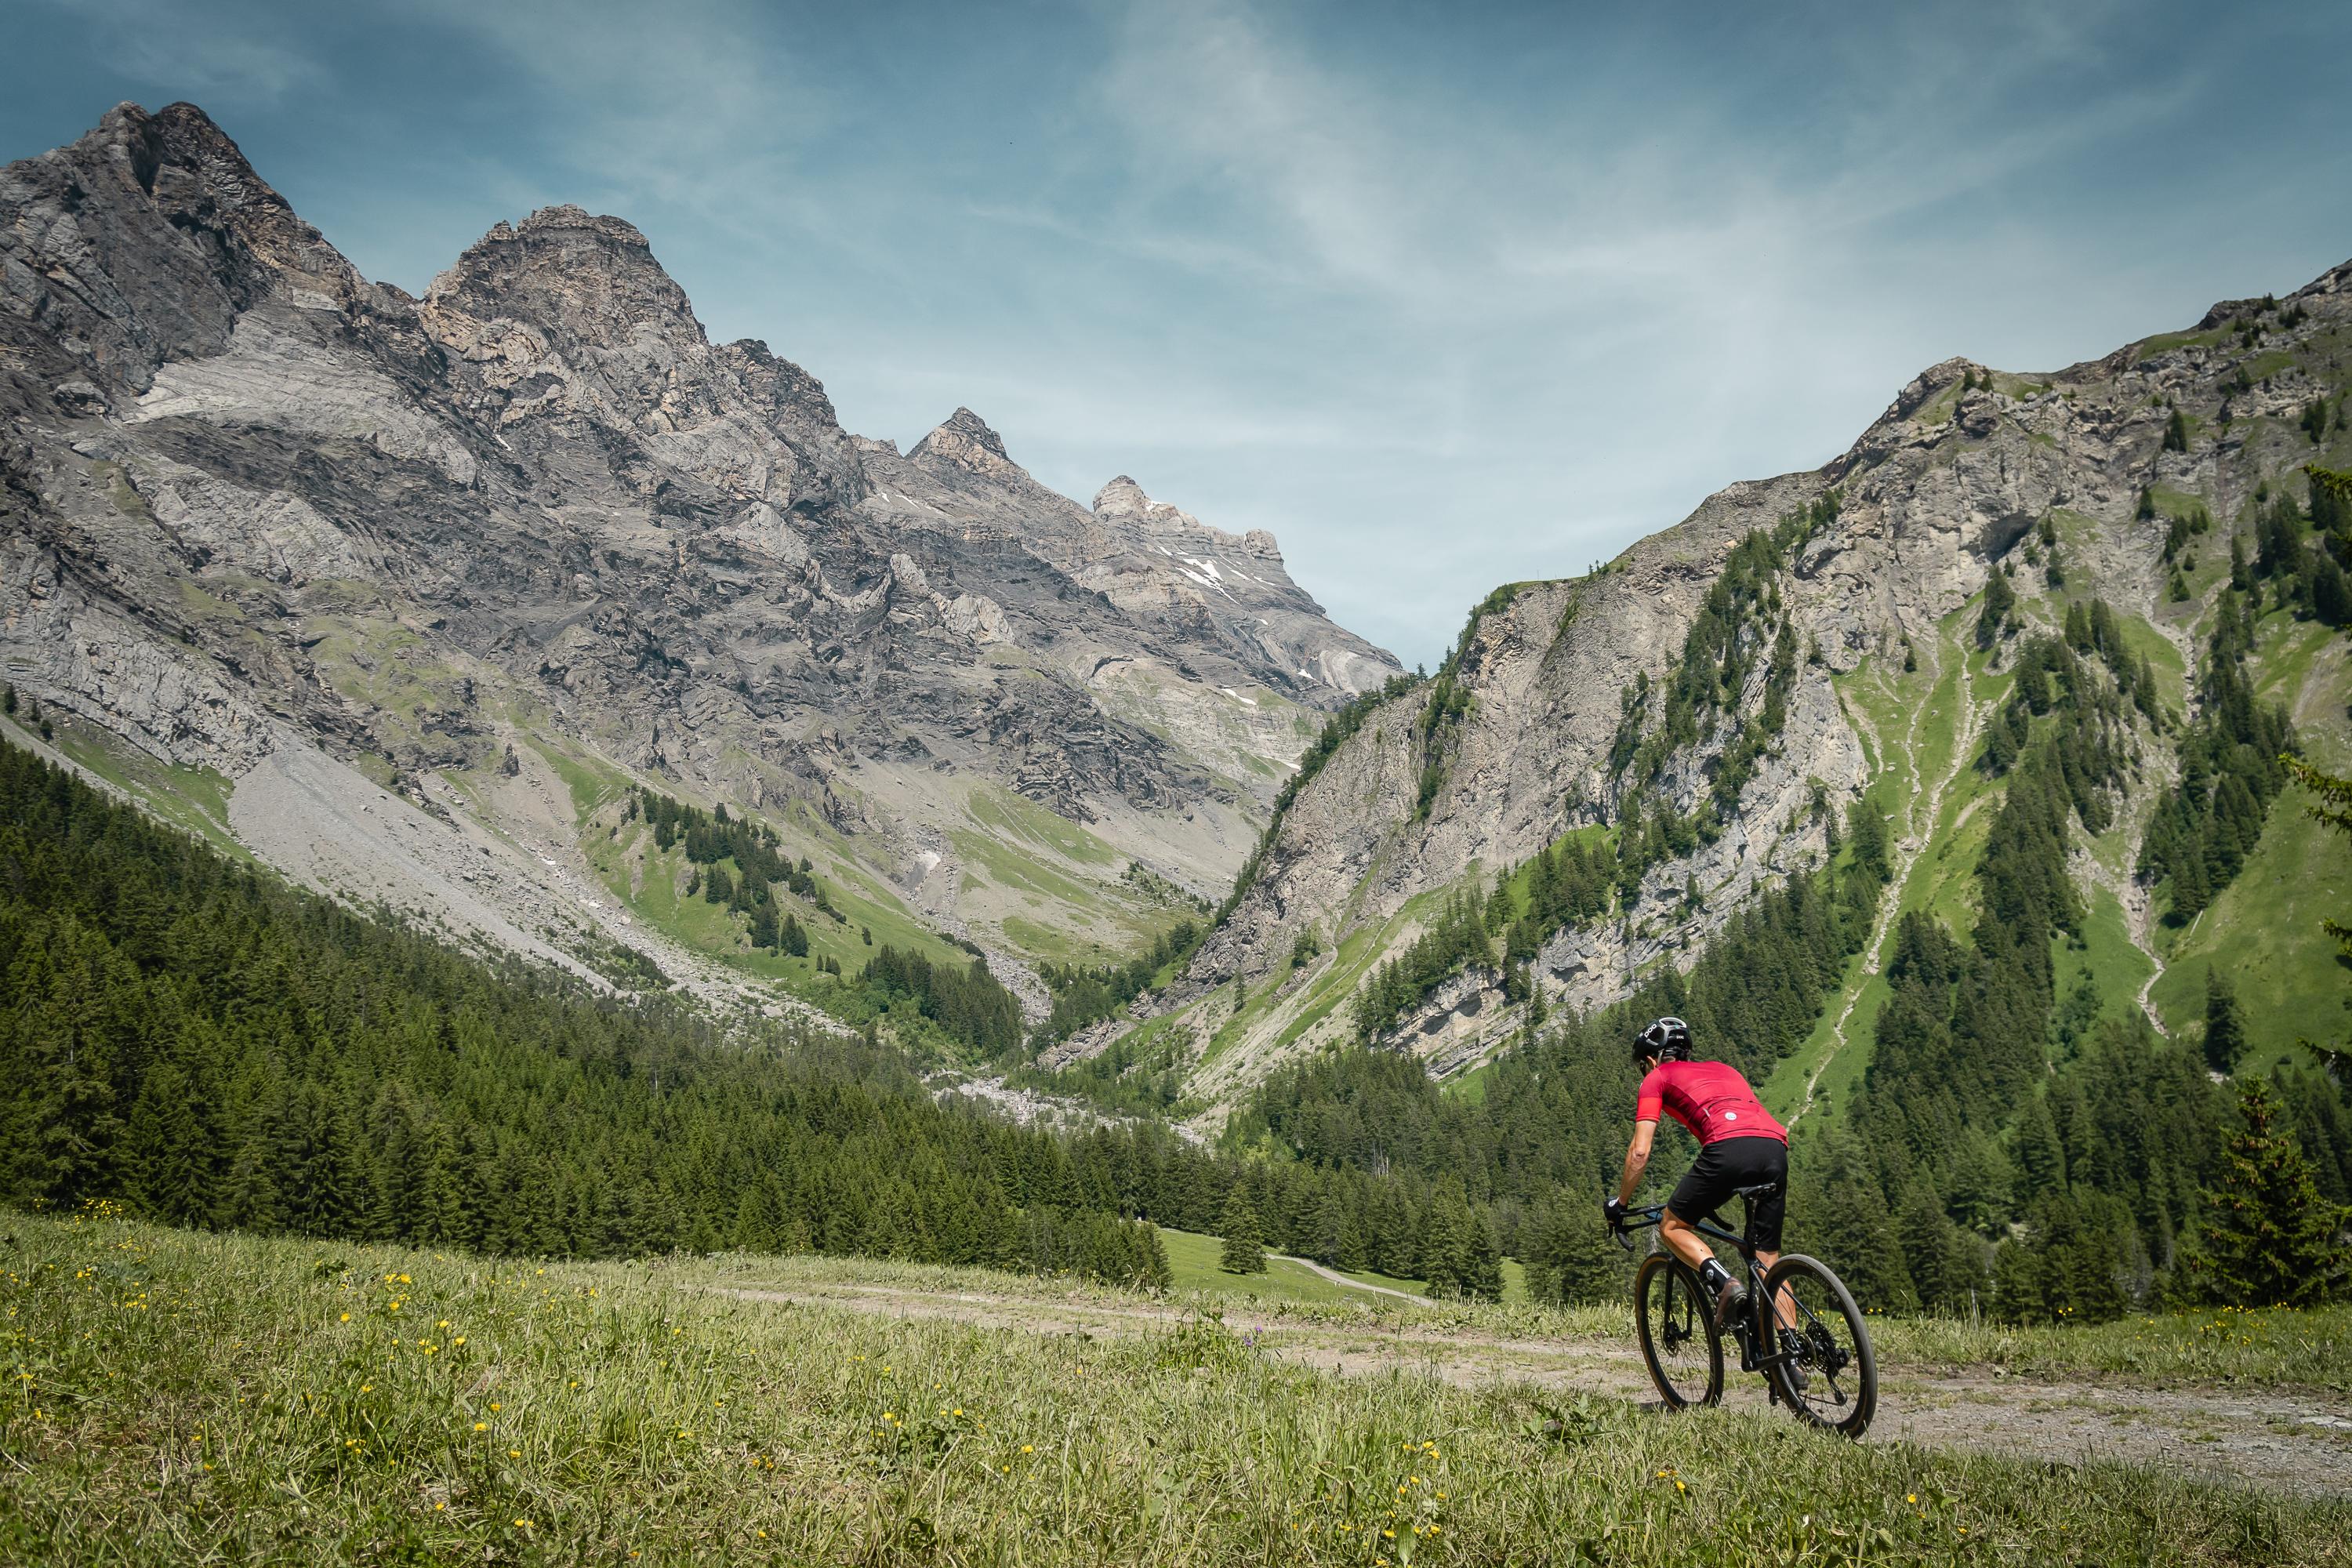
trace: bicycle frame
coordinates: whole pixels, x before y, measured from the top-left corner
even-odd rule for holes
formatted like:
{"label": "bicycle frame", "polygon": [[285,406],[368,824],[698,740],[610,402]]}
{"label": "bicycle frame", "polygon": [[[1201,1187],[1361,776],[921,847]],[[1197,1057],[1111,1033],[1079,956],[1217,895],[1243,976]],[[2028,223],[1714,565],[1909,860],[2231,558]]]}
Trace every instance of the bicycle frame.
{"label": "bicycle frame", "polygon": [[[1749,1308],[1746,1320],[1729,1326],[1740,1351],[1741,1373],[1768,1373],[1773,1367],[1795,1358],[1790,1351],[1780,1348],[1778,1335],[1757,1332],[1767,1326],[1766,1274],[1757,1260],[1757,1249],[1750,1237],[1734,1234],[1703,1216],[1690,1226],[1701,1235],[1731,1246],[1740,1254],[1748,1274]],[[1618,1228],[1617,1239],[1627,1251],[1633,1250],[1633,1232],[1658,1227],[1666,1209],[1663,1204],[1627,1212],[1628,1217]],[[1775,1347],[1769,1354],[1757,1355],[1757,1345],[1768,1342]],[[1768,1388],[1776,1403],[1779,1394],[1768,1376]]]}

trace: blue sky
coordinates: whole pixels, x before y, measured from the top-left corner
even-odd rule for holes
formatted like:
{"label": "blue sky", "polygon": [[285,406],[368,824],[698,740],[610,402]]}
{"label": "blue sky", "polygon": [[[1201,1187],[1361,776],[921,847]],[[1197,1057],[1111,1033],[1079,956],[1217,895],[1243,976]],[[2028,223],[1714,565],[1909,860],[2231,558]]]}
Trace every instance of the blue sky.
{"label": "blue sky", "polygon": [[910,443],[961,403],[982,413],[1038,478],[1084,500],[1116,472],[1221,527],[1276,531],[1296,575],[1344,622],[1415,661],[1435,662],[1474,602],[1497,582],[1571,574],[1673,521],[1726,481],[1817,465],[1842,450],[1916,370],[1956,353],[2009,369],[2052,368],[2190,321],[2214,299],[2291,289],[2352,254],[2352,5],[1978,5],[1964,6],[1004,4],[787,5],[425,0],[349,7],[148,0],[9,0],[0,84],[0,158],[26,155],[80,135],[116,100],[200,102],[301,212],[368,273],[415,291],[494,221],[567,200],[637,223],[715,337],[759,336],[824,379],[850,429]]}

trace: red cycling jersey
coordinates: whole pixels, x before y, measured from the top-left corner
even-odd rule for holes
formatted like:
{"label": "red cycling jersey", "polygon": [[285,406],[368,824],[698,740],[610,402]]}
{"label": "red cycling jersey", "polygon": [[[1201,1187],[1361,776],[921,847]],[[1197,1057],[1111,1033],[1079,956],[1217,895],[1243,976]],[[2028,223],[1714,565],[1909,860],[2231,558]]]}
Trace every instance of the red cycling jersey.
{"label": "red cycling jersey", "polygon": [[1765,1136],[1787,1143],[1787,1131],[1762,1106],[1742,1074],[1727,1064],[1710,1061],[1669,1060],[1660,1063],[1644,1077],[1638,1092],[1636,1120],[1655,1121],[1663,1110],[1691,1131],[1703,1146],[1733,1138]]}

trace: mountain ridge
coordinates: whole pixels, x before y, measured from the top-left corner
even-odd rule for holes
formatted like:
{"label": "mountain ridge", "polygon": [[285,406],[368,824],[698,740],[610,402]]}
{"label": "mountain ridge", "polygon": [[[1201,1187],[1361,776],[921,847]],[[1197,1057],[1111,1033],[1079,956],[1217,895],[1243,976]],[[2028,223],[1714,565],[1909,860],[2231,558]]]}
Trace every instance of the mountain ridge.
{"label": "mountain ridge", "polygon": [[[1921,372],[1844,451],[1819,468],[1730,485],[1591,576],[1506,586],[1477,608],[1436,680],[1375,710],[1321,763],[1261,848],[1255,879],[1153,1009],[1193,1039],[1186,1092],[1211,1121],[1278,1064],[1352,1041],[1353,1005],[1378,969],[1445,922],[1446,900],[1580,834],[1605,839],[1616,878],[1627,822],[1650,842],[1611,916],[1549,931],[1525,959],[1459,965],[1382,1038],[1450,1075],[1490,1059],[1526,1025],[1525,989],[1540,986],[1551,1005],[1601,1006],[1659,964],[1685,965],[1758,891],[1832,854],[1848,807],[1882,787],[1900,736],[1864,715],[1853,688],[1888,673],[1979,721],[2006,688],[2005,673],[1987,680],[1966,626],[1996,575],[2025,603],[2016,626],[2054,627],[2071,604],[2105,599],[2159,664],[2175,710],[2193,710],[2200,649],[2228,583],[2229,535],[2251,554],[2260,496],[2305,490],[2300,464],[2344,460],[2340,425],[2309,436],[2310,408],[2344,395],[2350,262],[2283,300],[2221,301],[2188,331],[2158,335],[2059,371],[2014,375],[1956,356]],[[1771,605],[1734,635],[1739,686],[1708,700],[1637,785],[1624,771],[1666,727],[1676,664],[1742,542],[1832,502],[1830,520],[1803,528],[1759,580]],[[2158,896],[2133,870],[2168,742],[2143,732],[2121,840],[2091,856],[2158,978],[2166,964],[2149,928]],[[2332,664],[2294,701],[2329,747],[2344,729]],[[1775,625],[1786,625],[1798,655],[1768,735],[1757,726],[1775,679],[1768,646]],[[2199,507],[2221,532],[2174,593],[2181,531]],[[1904,824],[1919,854],[1950,852],[1932,824]],[[1726,766],[1745,772],[1727,797],[1717,787]],[[1089,1037],[1078,1055],[1120,1037],[1114,1026]]]}
{"label": "mountain ridge", "polygon": [[[1031,961],[1123,951],[1228,880],[1318,710],[1396,671],[1394,659],[1330,623],[1267,554],[1251,556],[1256,599],[1202,589],[1127,525],[1037,485],[968,409],[908,454],[844,431],[820,381],[755,339],[714,344],[635,226],[561,205],[491,228],[415,298],[365,279],[268,186],[200,109],[179,103],[152,114],[121,105],[79,142],[0,171],[6,531],[1,655],[11,679],[124,768],[178,790],[191,770],[303,777],[278,805],[312,816],[270,847],[305,878],[453,918],[497,942],[561,910],[559,952],[640,939],[743,980],[743,931],[707,932],[719,951],[646,926],[643,864],[593,865],[625,788],[639,783],[763,814],[897,925],[979,936],[1017,985]],[[482,892],[430,866],[386,883],[356,850],[381,789],[419,811],[438,861],[461,867],[474,826],[504,847],[532,910],[488,922],[467,915]]]}

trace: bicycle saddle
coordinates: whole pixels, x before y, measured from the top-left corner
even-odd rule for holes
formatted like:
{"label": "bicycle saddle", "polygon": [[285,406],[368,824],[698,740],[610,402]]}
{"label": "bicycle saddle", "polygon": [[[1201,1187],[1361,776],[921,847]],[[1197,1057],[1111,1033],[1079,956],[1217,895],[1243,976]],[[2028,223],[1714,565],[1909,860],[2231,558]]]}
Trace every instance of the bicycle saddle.
{"label": "bicycle saddle", "polygon": [[1751,1201],[1777,1192],[1781,1184],[1776,1181],[1763,1184],[1736,1187],[1734,1191],[1737,1195]]}

